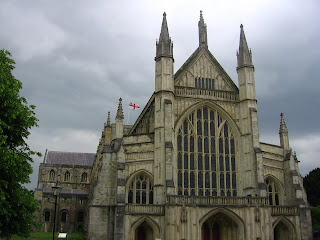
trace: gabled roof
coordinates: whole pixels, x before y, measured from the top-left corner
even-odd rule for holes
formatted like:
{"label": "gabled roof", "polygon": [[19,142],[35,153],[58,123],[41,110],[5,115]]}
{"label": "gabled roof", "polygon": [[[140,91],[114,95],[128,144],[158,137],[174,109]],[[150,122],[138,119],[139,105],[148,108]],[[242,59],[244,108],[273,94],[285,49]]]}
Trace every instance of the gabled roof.
{"label": "gabled roof", "polygon": [[134,134],[133,133],[140,121],[145,115],[147,111],[150,107],[152,107],[151,105],[154,100],[155,96],[155,94],[153,93],[148,102],[141,113],[137,119],[135,123],[131,129],[128,135]]}
{"label": "gabled roof", "polygon": [[212,54],[207,48],[202,48],[198,47],[187,60],[174,75],[174,78],[175,82],[179,79],[180,75],[184,73],[188,68],[192,66],[192,64],[196,61],[198,56],[200,56],[201,53],[205,51],[209,57],[210,59],[217,68],[225,80],[228,81],[234,90],[234,91],[238,92],[239,91],[238,88],[233,81],[220,64]]}
{"label": "gabled roof", "polygon": [[69,165],[88,166],[92,166],[95,157],[95,153],[86,153],[72,152],[52,151],[48,151],[45,156],[44,161],[45,164],[52,164]]}

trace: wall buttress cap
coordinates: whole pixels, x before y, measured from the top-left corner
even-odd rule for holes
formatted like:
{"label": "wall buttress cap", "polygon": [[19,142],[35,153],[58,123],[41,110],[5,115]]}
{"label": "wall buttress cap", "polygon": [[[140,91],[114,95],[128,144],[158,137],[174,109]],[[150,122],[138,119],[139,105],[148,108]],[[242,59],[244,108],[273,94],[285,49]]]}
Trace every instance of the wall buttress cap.
{"label": "wall buttress cap", "polygon": [[198,23],[199,37],[199,45],[200,49],[202,47],[208,48],[207,39],[207,26],[204,21],[202,12],[200,9],[200,19]]}
{"label": "wall buttress cap", "polygon": [[282,113],[280,114],[281,118],[280,125],[279,134],[284,133],[288,133],[288,130],[283,116],[285,115]]}
{"label": "wall buttress cap", "polygon": [[164,56],[168,57],[172,57],[173,55],[173,45],[171,39],[169,35],[168,27],[166,18],[166,14],[164,11],[162,25],[159,40],[156,44],[156,58]]}
{"label": "wall buttress cap", "polygon": [[120,97],[119,102],[118,108],[117,112],[116,119],[124,119],[123,111],[122,104],[122,100]]}
{"label": "wall buttress cap", "polygon": [[237,52],[238,68],[241,67],[248,66],[253,67],[252,59],[252,55],[251,50],[249,50],[246,39],[245,34],[243,29],[243,25],[241,23],[240,28],[241,28],[240,35],[239,52]]}
{"label": "wall buttress cap", "polygon": [[107,122],[107,126],[110,127],[111,126],[110,121],[110,110],[108,113]]}

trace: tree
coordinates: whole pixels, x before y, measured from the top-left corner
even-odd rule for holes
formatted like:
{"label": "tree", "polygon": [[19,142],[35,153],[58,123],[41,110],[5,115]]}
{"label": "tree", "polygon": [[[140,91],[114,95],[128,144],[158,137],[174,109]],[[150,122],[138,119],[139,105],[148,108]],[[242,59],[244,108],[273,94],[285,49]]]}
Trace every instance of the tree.
{"label": "tree", "polygon": [[314,228],[320,228],[320,205],[316,206],[312,206],[310,207],[311,209],[312,220],[312,224]]}
{"label": "tree", "polygon": [[317,168],[311,171],[304,177],[303,182],[304,187],[307,193],[308,202],[309,202],[311,206],[316,206],[320,205],[320,168]]}
{"label": "tree", "polygon": [[12,75],[15,62],[10,58],[11,54],[5,50],[0,50],[0,162],[0,238],[9,238],[13,234],[26,237],[30,234],[32,227],[37,225],[34,221],[34,212],[39,209],[39,204],[32,198],[34,194],[21,185],[30,182],[29,176],[33,171],[31,165],[33,155],[41,156],[40,153],[32,151],[26,142],[26,140],[30,134],[31,127],[37,126],[38,119],[35,116],[34,110],[35,106],[29,105],[24,97],[19,94],[20,89],[22,89],[22,83]]}

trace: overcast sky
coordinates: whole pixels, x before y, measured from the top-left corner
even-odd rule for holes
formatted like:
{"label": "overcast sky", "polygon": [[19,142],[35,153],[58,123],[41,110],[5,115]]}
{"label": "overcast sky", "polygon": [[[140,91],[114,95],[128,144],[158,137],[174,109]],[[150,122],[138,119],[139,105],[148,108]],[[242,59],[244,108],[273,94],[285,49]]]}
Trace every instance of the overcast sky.
{"label": "overcast sky", "polygon": [[[22,95],[26,97],[30,104],[36,105],[36,115],[39,120],[39,128],[32,129],[28,142],[32,149],[44,154],[46,149],[59,151],[88,152],[95,153],[107,114],[110,110],[113,123],[119,99],[122,96],[125,112],[125,123],[133,124],[140,111],[130,112],[129,120],[127,106],[129,102],[140,104],[143,108],[154,91],[155,42],[159,37],[163,11],[167,13],[168,29],[174,45],[175,71],[177,71],[198,46],[198,31],[199,11],[203,10],[204,19],[207,25],[209,49],[233,80],[238,85],[236,69],[236,52],[239,42],[240,24],[243,24],[248,44],[252,50],[255,69],[256,90],[258,106],[260,141],[279,145],[279,132],[280,113],[283,112],[289,132],[291,146],[297,153],[302,175],[319,166],[320,143],[319,104],[320,81],[319,77],[320,53],[319,41],[320,37],[320,1],[283,0],[253,1],[188,1],[184,0],[140,1],[127,0],[123,1],[100,0],[92,1],[27,1],[1,0],[0,5],[0,49],[8,49],[16,62],[15,77],[23,83]],[[34,172],[31,176],[32,183],[27,186],[32,189],[36,186],[39,164],[44,158],[34,158]]]}

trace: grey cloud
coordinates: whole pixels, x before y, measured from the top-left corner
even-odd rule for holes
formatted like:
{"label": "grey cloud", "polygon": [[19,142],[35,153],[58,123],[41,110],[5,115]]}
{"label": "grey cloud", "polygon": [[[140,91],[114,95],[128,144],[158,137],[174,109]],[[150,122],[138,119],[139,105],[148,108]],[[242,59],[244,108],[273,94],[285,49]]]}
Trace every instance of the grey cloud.
{"label": "grey cloud", "polygon": [[[290,136],[294,138],[314,132],[319,133],[318,120],[320,111],[315,111],[319,103],[318,63],[320,59],[320,50],[318,43],[320,32],[317,24],[319,20],[319,3],[277,2],[234,3],[231,7],[222,2],[215,4],[208,2],[203,5],[193,2],[188,3],[182,12],[179,2],[170,1],[153,4],[148,1],[119,3],[110,1],[95,1],[94,3],[85,1],[65,1],[58,4],[48,1],[35,4],[23,1],[1,1],[0,6],[0,26],[3,30],[0,40],[0,47],[10,50],[16,63],[15,76],[23,82],[22,94],[26,97],[29,103],[37,106],[36,111],[40,126],[39,130],[32,130],[30,144],[44,153],[46,147],[39,142],[48,143],[48,148],[62,146],[49,141],[53,138],[59,139],[67,145],[69,151],[81,151],[77,139],[63,139],[61,129],[67,131],[89,131],[100,137],[103,124],[106,120],[107,111],[111,111],[111,118],[114,122],[119,97],[123,97],[125,124],[128,119],[127,105],[132,101],[144,107],[154,90],[154,68],[155,42],[159,36],[163,10],[167,11],[169,32],[174,44],[175,72],[177,71],[198,46],[198,30],[199,10],[205,6],[204,17],[208,27],[209,49],[237,85],[236,60],[235,53],[239,45],[240,23],[244,24],[248,44],[252,49],[255,68],[256,88],[258,101],[260,136],[271,134],[278,138],[280,112],[284,112]],[[140,112],[130,112],[129,123],[133,124]],[[97,142],[87,144],[93,153],[96,149]]]}

